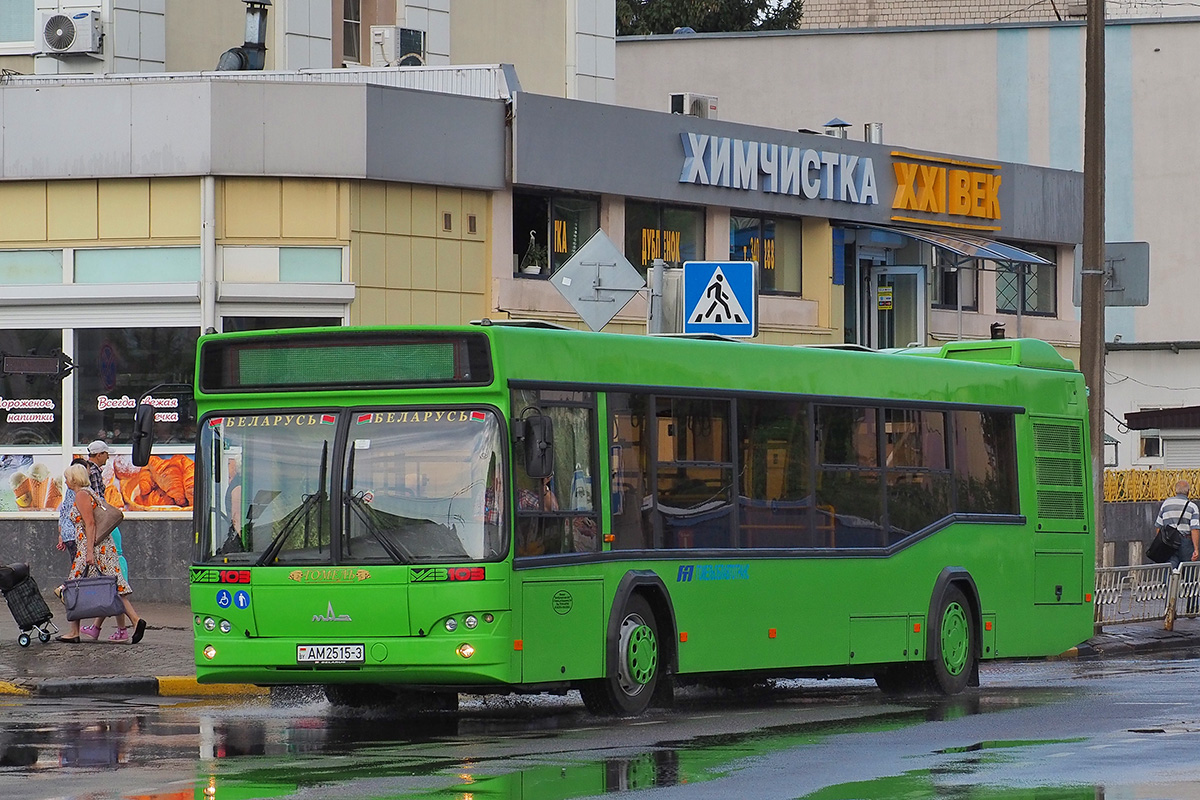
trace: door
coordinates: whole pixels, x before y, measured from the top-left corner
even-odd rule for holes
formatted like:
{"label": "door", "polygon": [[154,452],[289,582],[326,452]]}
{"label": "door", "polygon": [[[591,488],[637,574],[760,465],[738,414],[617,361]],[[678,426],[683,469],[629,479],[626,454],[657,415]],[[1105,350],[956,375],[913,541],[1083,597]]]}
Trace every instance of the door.
{"label": "door", "polygon": [[869,346],[874,349],[900,347],[925,344],[925,266],[873,266],[870,271],[869,312]]}

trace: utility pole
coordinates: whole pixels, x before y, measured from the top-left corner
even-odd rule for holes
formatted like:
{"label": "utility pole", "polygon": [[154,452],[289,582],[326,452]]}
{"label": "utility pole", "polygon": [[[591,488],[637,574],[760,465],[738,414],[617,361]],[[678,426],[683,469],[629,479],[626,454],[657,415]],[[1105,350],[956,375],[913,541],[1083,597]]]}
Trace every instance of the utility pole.
{"label": "utility pole", "polygon": [[1104,289],[1105,207],[1105,0],[1087,0],[1085,71],[1084,168],[1084,221],[1082,259],[1081,314],[1081,368],[1089,393],[1088,401],[1095,525],[1096,563],[1101,565],[1104,544],[1103,527],[1105,310]]}

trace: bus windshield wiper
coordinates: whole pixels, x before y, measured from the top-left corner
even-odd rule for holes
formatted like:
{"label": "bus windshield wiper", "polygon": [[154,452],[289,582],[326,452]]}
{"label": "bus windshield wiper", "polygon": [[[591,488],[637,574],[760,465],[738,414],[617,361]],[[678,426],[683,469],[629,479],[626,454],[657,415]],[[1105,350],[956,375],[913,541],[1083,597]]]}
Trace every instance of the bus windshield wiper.
{"label": "bus windshield wiper", "polygon": [[318,507],[328,498],[325,490],[327,469],[328,441],[323,443],[320,466],[319,487],[317,492],[303,496],[301,504],[284,519],[278,532],[260,557],[255,563],[256,567],[266,565],[275,560],[289,535],[294,532],[299,522],[307,518],[314,506]]}
{"label": "bus windshield wiper", "polygon": [[359,494],[347,498],[347,504],[365,529],[381,546],[394,562],[402,564],[412,563],[412,559],[407,556],[396,543],[383,534],[373,518],[374,511]]}

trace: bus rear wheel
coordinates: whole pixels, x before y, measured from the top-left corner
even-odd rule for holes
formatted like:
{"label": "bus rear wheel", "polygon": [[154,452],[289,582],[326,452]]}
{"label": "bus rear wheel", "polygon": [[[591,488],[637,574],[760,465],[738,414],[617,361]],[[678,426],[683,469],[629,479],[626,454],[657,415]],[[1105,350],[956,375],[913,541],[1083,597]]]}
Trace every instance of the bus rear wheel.
{"label": "bus rear wheel", "polygon": [[957,586],[950,586],[943,593],[937,618],[940,622],[937,635],[934,641],[930,673],[934,687],[940,692],[947,695],[958,694],[966,688],[976,667],[977,651],[977,634],[970,605],[964,593]]}
{"label": "bus rear wheel", "polygon": [[614,641],[609,641],[608,656],[616,659],[606,677],[590,681],[581,687],[581,695],[588,710],[599,715],[637,716],[649,707],[659,682],[661,669],[657,621],[647,601],[640,595],[634,594],[629,597],[622,610]]}

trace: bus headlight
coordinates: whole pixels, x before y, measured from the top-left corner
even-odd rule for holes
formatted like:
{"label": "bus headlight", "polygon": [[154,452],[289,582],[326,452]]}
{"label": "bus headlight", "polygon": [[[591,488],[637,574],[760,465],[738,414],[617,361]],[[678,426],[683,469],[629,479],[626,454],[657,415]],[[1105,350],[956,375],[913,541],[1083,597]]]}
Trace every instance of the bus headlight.
{"label": "bus headlight", "polygon": [[213,631],[216,627],[216,621],[211,617],[206,617],[204,620],[204,625],[205,629],[209,631]]}
{"label": "bus headlight", "polygon": [[210,660],[214,659],[216,655],[216,649],[211,645],[207,645],[204,650],[203,653],[206,658]]}
{"label": "bus headlight", "polygon": [[469,615],[465,617],[464,622],[465,626],[469,629],[473,629],[477,626],[478,622],[477,618],[473,615]]}
{"label": "bus headlight", "polygon": [[221,632],[226,634],[230,632],[232,627],[231,623],[227,620],[222,620],[219,625],[219,628]]}
{"label": "bus headlight", "polygon": [[457,654],[465,659],[469,659],[474,654],[475,648],[468,643],[462,643],[456,650]]}
{"label": "bus headlight", "polygon": [[445,623],[445,628],[448,632],[452,632],[456,630],[458,624],[456,618],[448,618]]}

